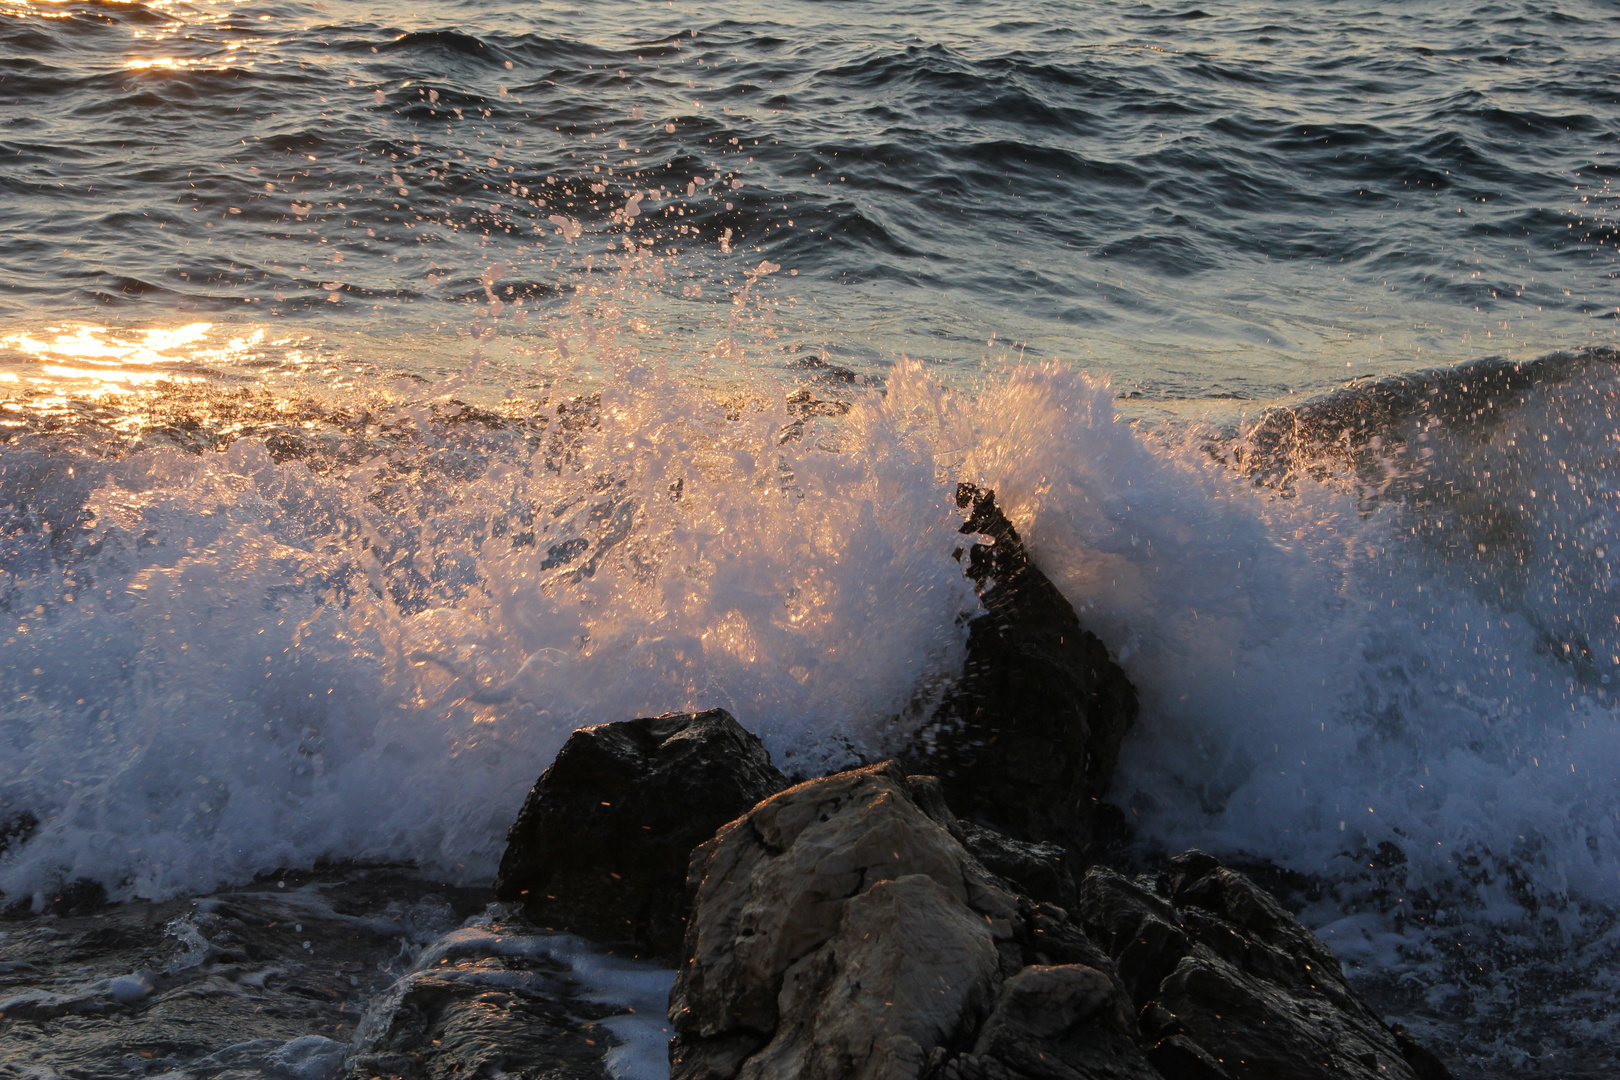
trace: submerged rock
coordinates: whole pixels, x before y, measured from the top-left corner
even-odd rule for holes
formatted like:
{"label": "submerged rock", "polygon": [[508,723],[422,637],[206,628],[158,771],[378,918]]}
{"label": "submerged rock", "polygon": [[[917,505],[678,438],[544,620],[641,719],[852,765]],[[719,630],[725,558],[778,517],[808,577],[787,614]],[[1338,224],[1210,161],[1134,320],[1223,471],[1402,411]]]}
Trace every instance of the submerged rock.
{"label": "submerged rock", "polygon": [[1261,887],[1202,852],[1190,851],[1172,860],[1160,874],[1131,879],[1105,868],[1092,868],[1080,885],[1078,916],[1086,932],[1109,951],[1137,1009],[1151,1060],[1169,1080],[1218,1078],[1268,1080],[1440,1080],[1448,1074],[1438,1060],[1402,1032],[1386,1025],[1351,989],[1334,954]]}
{"label": "submerged rock", "polygon": [[763,744],[722,709],[693,714],[676,714],[607,724],[576,731],[535,784],[511,830],[495,887],[499,899],[521,902],[528,917],[540,925],[570,930],[605,943],[634,945],[671,960],[679,956],[687,903],[685,881],[691,851],[759,802],[788,785],[785,777],[773,766]]}
{"label": "submerged rock", "polygon": [[544,1077],[550,1080],[605,1080],[614,1075],[645,1075],[663,1059],[669,972],[593,951],[573,936],[539,931],[500,909],[487,889],[465,889],[421,880],[401,869],[351,867],[278,878],[189,900],[112,904],[91,915],[37,915],[0,924],[0,1078],[163,1077],[167,1080],[435,1080],[475,1076]]}
{"label": "submerged rock", "polygon": [[668,974],[636,962],[588,952],[580,940],[570,935],[536,931],[523,922],[494,913],[430,942],[395,984],[371,1001],[356,1032],[344,1074],[345,1080],[446,1080],[477,1077],[545,1078],[549,1080],[608,1080],[611,1076],[640,1075],[657,1062],[644,1044],[667,1039],[660,1007],[667,998]]}
{"label": "submerged rock", "polygon": [[192,1079],[259,1076],[327,1080],[339,1071],[364,999],[390,984],[393,963],[433,935],[451,928],[492,900],[489,894],[418,881],[402,871],[377,868],[273,879],[199,899],[111,904],[90,913],[42,913],[0,922],[0,1075],[52,1077],[167,1076]]}
{"label": "submerged rock", "polygon": [[1015,528],[996,505],[992,493],[961,484],[957,503],[972,510],[961,531],[990,539],[969,549],[967,568],[986,610],[970,622],[965,669],[905,757],[914,771],[938,774],[952,808],[965,817],[989,824],[1021,840],[1057,842],[1081,854],[1092,850],[1103,831],[1101,801],[1111,782],[1122,741],[1138,715],[1136,691],[1100,640],[1082,627],[1071,604],[1030,559]]}
{"label": "submerged rock", "polygon": [[1155,1078],[1136,1043],[1125,991],[1105,969],[1109,959],[1068,924],[1063,910],[1020,897],[978,863],[951,831],[913,799],[909,781],[894,763],[885,763],[801,784],[758,805],[694,853],[690,882],[695,902],[686,935],[686,958],[670,997],[672,1080],[828,1080],[938,1076],[964,1080],[1047,1076]]}

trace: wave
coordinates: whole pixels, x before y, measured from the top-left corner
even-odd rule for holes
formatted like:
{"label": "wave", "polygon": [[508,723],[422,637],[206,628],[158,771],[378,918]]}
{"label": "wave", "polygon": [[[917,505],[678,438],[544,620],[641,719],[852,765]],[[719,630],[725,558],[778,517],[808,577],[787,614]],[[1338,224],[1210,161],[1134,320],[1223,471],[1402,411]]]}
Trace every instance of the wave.
{"label": "wave", "polygon": [[[647,366],[623,368],[596,396],[479,410],[439,397],[322,406],[247,390],[177,392],[134,441],[96,428],[14,435],[0,459],[4,638],[0,638],[0,818],[39,823],[0,857],[0,890],[24,898],[65,878],[91,877],[120,897],[188,893],[325,858],[406,860],[456,881],[487,879],[524,790],[576,725],[721,705],[759,733],[788,770],[808,774],[890,754],[962,658],[964,621],[977,607],[957,561],[955,482],[993,486],[1039,560],[1140,687],[1143,718],[1125,746],[1114,793],[1143,848],[1203,847],[1310,880],[1308,917],[1349,961],[1435,991],[1463,977],[1448,943],[1465,929],[1488,943],[1502,979],[1557,968],[1572,939],[1598,958],[1620,902],[1620,752],[1614,690],[1620,671],[1620,589],[1609,567],[1620,533],[1616,356],[1592,352],[1468,365],[1351,387],[1232,432],[1154,433],[1121,420],[1109,384],[1054,366],[1018,366],[970,392],[941,387],[921,365],[901,364],[880,387],[821,359],[800,363],[801,393],[764,381],[723,397]],[[1592,988],[1578,979],[1543,1002],[1554,1013]],[[1499,1026],[1474,1032],[1497,1055],[1518,1036]],[[1445,996],[1405,1004],[1418,1019]]]}
{"label": "wave", "polygon": [[[443,858],[434,835],[456,828],[463,873],[483,874],[501,813],[572,726],[648,711],[722,704],[761,730],[776,752],[812,770],[883,751],[893,718],[920,686],[948,675],[970,600],[954,562],[950,485],[963,477],[995,488],[1039,558],[1141,686],[1147,719],[1129,748],[1119,796],[1150,840],[1209,844],[1317,873],[1388,841],[1433,881],[1455,875],[1458,848],[1512,859],[1529,844],[1543,853],[1543,895],[1617,902],[1613,807],[1593,793],[1620,747],[1608,745],[1618,605],[1608,576],[1610,440],[1592,440],[1593,424],[1611,424],[1614,356],[1597,352],[1519,364],[1488,362],[1355,388],[1263,419],[1238,440],[1166,445],[1118,420],[1109,388],[1056,368],[1020,368],[972,395],[944,390],[908,365],[879,392],[819,380],[849,404],[820,416],[763,393],[723,407],[677,379],[626,372],[600,398],[514,417],[443,405],[297,413],[258,430],[233,411],[228,435],[191,432],[189,444],[112,456],[12,443],[2,465],[7,511],[8,737],[19,752],[4,801],[55,823],[6,866],[8,893],[56,874],[86,874],[145,893],[199,888],[195,873],[238,875],[323,856]],[[205,815],[187,798],[131,791],[153,781],[137,764],[159,745],[162,755],[237,762],[199,768],[222,805]],[[361,778],[444,797],[444,804],[389,808],[366,826],[330,803]],[[127,827],[146,851],[196,837],[192,854],[114,856]],[[245,841],[247,822],[295,820],[315,831],[302,849],[279,827]],[[263,752],[282,756],[279,778],[232,771]],[[69,812],[58,783],[100,776]],[[120,825],[113,806],[171,806]],[[87,693],[78,673],[111,661]]]}

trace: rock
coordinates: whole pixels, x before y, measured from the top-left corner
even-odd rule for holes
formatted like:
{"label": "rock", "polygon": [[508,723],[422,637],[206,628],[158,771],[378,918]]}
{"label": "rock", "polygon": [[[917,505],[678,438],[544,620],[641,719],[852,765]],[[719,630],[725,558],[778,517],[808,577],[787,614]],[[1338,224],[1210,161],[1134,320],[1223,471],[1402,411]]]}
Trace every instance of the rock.
{"label": "rock", "polygon": [[894,763],[884,763],[797,785],[767,800],[725,828],[693,854],[689,884],[694,899],[681,968],[670,998],[672,1080],[811,1080],[948,1077],[954,1080],[1099,1077],[1158,1080],[1135,1043],[1128,996],[1109,970],[1112,961],[1071,923],[1062,909],[1017,895],[982,866],[952,833],[954,818],[927,777],[906,777]]}
{"label": "rock", "polygon": [[1059,845],[1046,843],[1028,843],[1015,840],[991,829],[955,817],[944,798],[943,787],[937,777],[924,775],[906,776],[907,788],[913,799],[929,817],[945,827],[981,865],[1032,899],[1051,902],[1063,907],[1072,907],[1075,897],[1075,886],[1067,851]]}
{"label": "rock", "polygon": [[14,846],[19,847],[30,839],[38,829],[40,823],[35,815],[27,811],[20,811],[0,817],[0,855],[4,854]]}
{"label": "rock", "polygon": [[526,915],[540,925],[571,930],[599,941],[637,946],[672,961],[679,957],[686,912],[685,880],[691,850],[762,800],[788,786],[761,743],[722,709],[694,714],[678,714],[607,724],[576,731],[533,787],[510,833],[495,887],[499,899],[522,902]]}
{"label": "rock", "polygon": [[270,1070],[295,1080],[332,1080],[340,1073],[349,1050],[349,1044],[316,1035],[309,1035],[292,1039],[270,1053],[266,1059],[266,1065]]}
{"label": "rock", "polygon": [[1138,1048],[1128,1026],[1118,1015],[1116,986],[1106,973],[1085,965],[1028,966],[1005,982],[995,1007],[968,1054],[943,1064],[938,1080],[1009,1080],[1028,1077],[1032,1080],[1078,1080],[1082,1078],[1118,1078],[1122,1080],[1160,1080]]}
{"label": "rock", "polygon": [[738,1075],[746,1080],[776,1077],[809,1080],[877,1080],[882,1077],[920,1074],[928,1052],[951,1041],[961,1026],[987,1010],[999,963],[990,925],[949,888],[925,873],[880,880],[845,903],[833,935],[821,946],[790,965],[782,975],[778,1002],[780,1016],[773,1040],[745,1062]]}
{"label": "rock", "polygon": [[555,1077],[571,1080],[608,1080],[611,1075],[603,1058],[611,1032],[599,1022],[619,1010],[593,1003],[571,986],[569,966],[548,952],[553,936],[537,935],[518,923],[461,928],[429,944],[400,981],[373,999],[356,1031],[345,1080],[442,1080],[478,1076]]}
{"label": "rock", "polygon": [[950,805],[964,817],[987,824],[1020,840],[1057,842],[1080,854],[1092,851],[1105,831],[1100,803],[1111,782],[1123,738],[1137,718],[1137,692],[1096,636],[1082,628],[1071,604],[1030,559],[1015,528],[995,504],[994,494],[961,484],[958,505],[973,508],[961,532],[986,536],[991,542],[970,547],[967,567],[986,610],[970,622],[965,669],[905,756],[913,771],[938,774]]}
{"label": "rock", "polygon": [[[89,912],[33,914],[0,924],[0,1077],[13,1062],[27,1063],[21,1075],[77,1077],[160,1076],[198,1080],[262,1077],[286,1080],[325,1078],[341,1066],[366,998],[388,991],[397,970],[435,937],[488,907],[494,899],[488,889],[464,889],[420,880],[395,868],[331,867],[319,873],[287,874],[200,898],[116,903]],[[553,983],[561,1012],[573,1013],[572,992],[561,976]]]}
{"label": "rock", "polygon": [[[105,888],[100,882],[84,878],[79,878],[58,886],[38,898],[43,913],[63,917],[92,914],[108,905],[108,895]],[[11,920],[25,919],[37,913],[34,909],[36,899],[25,897],[6,904],[0,911],[0,919]]]}
{"label": "rock", "polygon": [[1107,949],[1137,1010],[1151,1061],[1168,1080],[1220,1078],[1267,1080],[1436,1080],[1446,1074],[1439,1062],[1405,1035],[1386,1026],[1351,990],[1333,953],[1265,891],[1205,853],[1191,851],[1171,861],[1159,876],[1131,879],[1106,868],[1093,868],[1080,883],[1077,915],[1086,933]]}

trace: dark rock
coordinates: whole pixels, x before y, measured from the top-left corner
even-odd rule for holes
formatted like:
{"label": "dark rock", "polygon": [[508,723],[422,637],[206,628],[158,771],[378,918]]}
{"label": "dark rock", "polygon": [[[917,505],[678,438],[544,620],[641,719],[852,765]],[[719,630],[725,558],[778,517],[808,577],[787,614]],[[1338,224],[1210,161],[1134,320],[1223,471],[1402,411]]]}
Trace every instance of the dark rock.
{"label": "dark rock", "polygon": [[963,822],[961,839],[968,852],[988,870],[1009,883],[1031,899],[1053,903],[1063,908],[1072,908],[1075,902],[1076,886],[1069,865],[1069,853],[1058,844],[1017,841],[993,830],[970,822]]}
{"label": "dark rock", "polygon": [[1051,902],[1063,907],[1071,907],[1075,900],[1075,886],[1067,850],[1057,844],[1020,842],[979,824],[956,818],[949,808],[939,779],[933,776],[914,775],[906,777],[907,788],[913,799],[929,817],[942,825],[988,870],[1034,900]]}
{"label": "dark rock", "polygon": [[1412,1038],[1401,1024],[1393,1024],[1390,1029],[1405,1060],[1420,1080],[1452,1080],[1451,1075],[1439,1057]]}
{"label": "dark rock", "polygon": [[1196,1044],[1180,1035],[1171,1035],[1156,1042],[1147,1052],[1149,1061],[1165,1080],[1229,1080],[1229,1076],[1216,1059]]}
{"label": "dark rock", "polygon": [[23,811],[0,817],[0,856],[15,846],[19,847],[30,839],[39,827],[39,821],[35,815],[27,811]]}
{"label": "dark rock", "polygon": [[540,925],[570,930],[596,940],[641,947],[672,961],[679,957],[687,904],[685,882],[691,850],[762,800],[788,786],[761,743],[722,709],[695,714],[675,714],[603,725],[576,731],[531,791],[510,833],[495,888],[500,899],[522,902],[526,914]]}
{"label": "dark rock", "polygon": [[1372,1080],[1376,1077],[1429,1080],[1446,1072],[1434,1057],[1384,1024],[1350,988],[1333,953],[1264,890],[1203,852],[1191,851],[1171,861],[1161,874],[1131,879],[1105,868],[1093,868],[1080,884],[1077,914],[1085,931],[1109,952],[1136,1008],[1144,1037],[1151,1041],[1148,1057],[1167,1079],[1225,1077],[1235,1080]]}
{"label": "dark rock", "polygon": [[1135,1043],[1128,1025],[1116,1015],[1117,999],[1113,983],[1105,973],[1081,964],[1046,967],[1027,967],[1005,981],[996,1005],[969,1052],[943,1062],[935,1076],[942,1080],[1161,1080]]}
{"label": "dark rock", "polygon": [[1112,779],[1121,743],[1138,711],[1136,691],[1096,636],[1083,629],[1069,601],[1031,561],[1018,534],[990,494],[964,484],[958,488],[958,504],[972,511],[961,532],[989,537],[969,550],[967,568],[986,610],[970,623],[965,669],[906,756],[914,771],[938,774],[950,805],[962,816],[991,826],[1020,840],[1057,842],[1079,853],[1091,853],[1099,840],[1098,807]]}
{"label": "dark rock", "polygon": [[391,967],[493,900],[488,890],[462,890],[413,878],[396,870],[352,868],[320,875],[286,876],[201,899],[109,904],[90,913],[37,914],[6,924],[0,934],[0,1076],[9,1076],[7,1066],[24,1063],[20,1075],[45,1077],[182,1076],[195,1080],[268,1076],[325,1080],[342,1062],[366,997],[386,990],[396,973]]}
{"label": "dark rock", "polygon": [[511,956],[462,956],[441,967],[410,974],[382,1001],[375,1023],[360,1026],[358,1053],[348,1062],[348,1080],[431,1080],[484,1076],[544,1077],[548,1080],[609,1080],[602,1054],[610,1034],[594,1023],[615,1010],[592,1005],[567,992],[565,981],[528,957],[524,966],[513,965]]}

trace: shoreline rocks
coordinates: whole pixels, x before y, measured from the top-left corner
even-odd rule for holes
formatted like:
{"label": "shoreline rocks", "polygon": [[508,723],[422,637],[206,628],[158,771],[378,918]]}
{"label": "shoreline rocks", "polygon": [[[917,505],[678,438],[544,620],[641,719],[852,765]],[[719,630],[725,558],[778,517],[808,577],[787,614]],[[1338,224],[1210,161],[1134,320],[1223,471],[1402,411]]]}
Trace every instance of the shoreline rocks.
{"label": "shoreline rocks", "polygon": [[[1446,1080],[1445,1066],[1396,1027],[1387,1026],[1350,988],[1333,953],[1252,880],[1195,850],[1134,878],[1095,862],[1118,831],[1102,801],[1137,708],[1134,687],[1036,566],[992,495],[963,485],[957,499],[972,512],[962,531],[988,538],[969,549],[966,567],[987,609],[970,624],[966,669],[904,757],[789,786],[758,739],[722,710],[637,719],[577,730],[535,784],[512,828],[493,892],[534,923],[658,957],[679,967],[667,996],[671,1080]],[[472,1074],[603,1078],[626,1045],[659,1046],[663,1022],[579,992],[605,957],[571,969],[568,936],[538,930],[499,904],[469,918],[431,895],[406,908],[384,901],[363,873],[324,892],[260,887],[196,901],[194,914],[119,932],[135,905],[89,919],[81,944],[106,970],[71,994],[37,988],[0,997],[0,1039],[45,1044],[19,1026],[98,1022],[87,1042],[99,1063],[132,1038],[146,1038],[166,1076],[439,1079]],[[67,890],[29,924],[26,955],[50,956],[56,919],[77,910]],[[54,975],[14,947],[0,951],[0,991]],[[183,1041],[178,1001],[208,998],[216,1036]],[[362,961],[387,977],[357,994]],[[6,824],[0,842],[26,842],[28,829]],[[665,976],[638,970],[630,981],[645,989]],[[269,980],[297,973],[266,1005]],[[152,1070],[125,1055],[118,1066],[137,1076]]]}
{"label": "shoreline rocks", "polygon": [[670,996],[672,1080],[816,1080],[942,1077],[971,1080],[1024,1076],[1007,1063],[1043,1053],[1071,1068],[1101,1055],[1110,1070],[1093,1075],[1158,1080],[1133,1039],[1134,1025],[1123,986],[1104,970],[1109,958],[1069,924],[1062,909],[1022,898],[985,869],[911,793],[930,789],[932,778],[908,777],[890,761],[799,784],[759,804],[694,853],[689,884],[695,901],[686,937],[686,958]]}
{"label": "shoreline rocks", "polygon": [[685,887],[690,852],[720,828],[788,784],[759,740],[720,708],[697,714],[675,714],[599,725],[574,732],[531,790],[511,830],[494,888],[498,899],[522,904],[525,914],[538,925],[569,930],[608,944],[637,946],[673,963],[679,959],[687,902]]}
{"label": "shoreline rocks", "polygon": [[983,867],[939,816],[933,777],[908,777],[891,761],[800,784],[763,801],[693,853],[689,885],[693,898],[683,962],[670,998],[672,1080],[1373,1080],[1439,1080],[1447,1074],[1436,1058],[1377,1017],[1350,988],[1333,953],[1256,884],[1200,851],[1185,852],[1157,874],[1133,878],[1095,866],[1077,886],[1077,918],[1058,905],[1034,901]]}
{"label": "shoreline rocks", "polygon": [[1202,851],[1191,850],[1170,860],[1159,872],[1131,878],[1104,867],[1093,868],[1079,886],[1078,923],[1113,959],[1138,1012],[1150,1059],[1167,1078],[1194,1077],[1268,1078],[1391,1077],[1440,1080],[1447,1072],[1435,1057],[1373,1013],[1348,984],[1335,954],[1255,882]]}
{"label": "shoreline rocks", "polygon": [[118,1076],[170,1080],[440,1080],[495,1076],[611,1080],[614,1051],[656,1062],[645,1048],[667,1041],[665,1009],[671,972],[594,949],[577,937],[541,931],[494,901],[491,891],[435,883],[404,867],[340,866],[317,872],[279,874],[245,886],[187,900],[118,902],[92,915],[33,915],[0,923],[0,1076],[9,1080],[69,1080]]}

